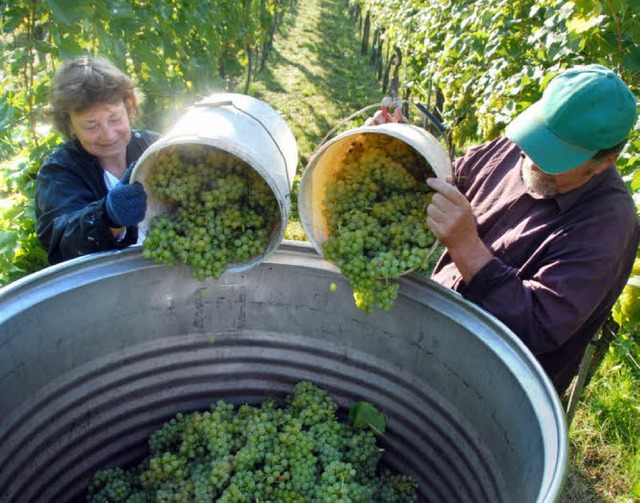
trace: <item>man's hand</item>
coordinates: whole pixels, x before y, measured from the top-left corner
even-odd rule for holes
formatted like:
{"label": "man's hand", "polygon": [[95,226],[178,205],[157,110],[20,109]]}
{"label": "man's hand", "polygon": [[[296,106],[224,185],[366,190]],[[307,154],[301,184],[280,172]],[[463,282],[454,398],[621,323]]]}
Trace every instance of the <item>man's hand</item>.
{"label": "man's hand", "polygon": [[460,246],[472,236],[477,235],[476,225],[470,204],[464,195],[452,184],[436,178],[429,178],[426,183],[436,192],[433,197],[427,209],[427,223],[438,239],[448,248]]}
{"label": "man's hand", "polygon": [[464,195],[452,184],[436,178],[428,178],[427,183],[435,192],[427,209],[427,224],[439,241],[446,247],[464,280],[468,283],[477,272],[492,259],[493,255],[480,239],[477,230],[476,222],[470,204]]}
{"label": "man's hand", "polygon": [[383,109],[377,111],[374,115],[366,120],[364,124],[366,126],[373,126],[388,123],[409,123],[402,113],[402,107],[398,106],[394,111],[393,116],[389,114],[387,109],[383,108]]}

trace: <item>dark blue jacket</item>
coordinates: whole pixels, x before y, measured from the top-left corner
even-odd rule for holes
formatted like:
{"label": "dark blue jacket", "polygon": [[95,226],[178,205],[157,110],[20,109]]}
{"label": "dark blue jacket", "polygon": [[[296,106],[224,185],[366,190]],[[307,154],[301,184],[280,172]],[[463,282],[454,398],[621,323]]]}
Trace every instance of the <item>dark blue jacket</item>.
{"label": "dark blue jacket", "polygon": [[[77,141],[67,141],[46,158],[38,173],[36,189],[36,230],[38,238],[48,254],[48,260],[51,265],[83,255],[107,250],[124,248],[136,242],[138,233],[136,227],[128,227],[124,238],[119,243],[113,236],[109,228],[110,223],[105,208],[105,200],[107,190],[104,180],[104,172],[95,156],[91,155]],[[144,151],[159,137],[158,133],[144,130],[132,131],[132,137],[127,148],[127,165],[138,160]]]}

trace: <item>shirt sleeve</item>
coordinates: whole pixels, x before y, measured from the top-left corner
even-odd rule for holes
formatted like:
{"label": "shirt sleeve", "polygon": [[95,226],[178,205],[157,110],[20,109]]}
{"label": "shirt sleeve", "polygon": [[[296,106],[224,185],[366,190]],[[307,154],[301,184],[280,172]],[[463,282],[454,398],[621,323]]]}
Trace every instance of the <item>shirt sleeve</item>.
{"label": "shirt sleeve", "polygon": [[37,219],[36,228],[38,236],[48,254],[50,263],[52,264],[91,253],[128,246],[131,242],[131,236],[119,242],[115,240],[109,228],[103,197],[97,197],[90,184],[76,173],[55,162],[48,162],[43,165],[38,176],[36,195],[36,205]]}
{"label": "shirt sleeve", "polygon": [[613,291],[619,288],[620,277],[628,274],[621,270],[621,252],[629,247],[623,241],[587,243],[575,236],[555,236],[549,245],[544,261],[531,278],[520,278],[517,269],[509,266],[496,257],[483,267],[461,291],[464,297],[490,312],[508,326],[535,354],[542,354],[557,349],[582,327],[604,300],[618,297]]}

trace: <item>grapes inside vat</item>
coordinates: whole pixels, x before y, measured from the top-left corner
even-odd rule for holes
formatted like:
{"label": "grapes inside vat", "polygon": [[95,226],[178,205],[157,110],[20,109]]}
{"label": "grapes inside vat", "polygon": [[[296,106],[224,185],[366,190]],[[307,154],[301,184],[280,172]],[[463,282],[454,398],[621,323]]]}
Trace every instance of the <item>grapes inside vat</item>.
{"label": "grapes inside vat", "polygon": [[338,405],[325,391],[308,381],[301,381],[295,385],[282,404],[269,397],[259,404],[245,404],[237,407],[220,399],[207,410],[178,414],[152,433],[149,440],[150,454],[137,465],[130,468],[117,467],[96,472],[89,485],[87,503],[151,501],[160,500],[210,502],[253,501],[308,502],[332,501],[413,503],[417,502],[417,481],[410,476],[393,473],[379,464],[382,452],[376,443],[376,436],[384,434],[385,424],[382,414],[367,402],[356,402],[350,407],[347,421],[338,418]]}

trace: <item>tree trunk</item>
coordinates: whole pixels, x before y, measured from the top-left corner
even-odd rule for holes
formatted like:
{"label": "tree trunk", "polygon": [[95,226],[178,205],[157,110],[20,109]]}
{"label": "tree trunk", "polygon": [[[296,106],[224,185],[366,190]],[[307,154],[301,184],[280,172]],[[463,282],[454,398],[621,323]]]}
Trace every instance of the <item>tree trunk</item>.
{"label": "tree trunk", "polygon": [[368,12],[364,23],[364,27],[362,39],[361,54],[362,56],[366,55],[368,51],[370,31],[370,15]]}

